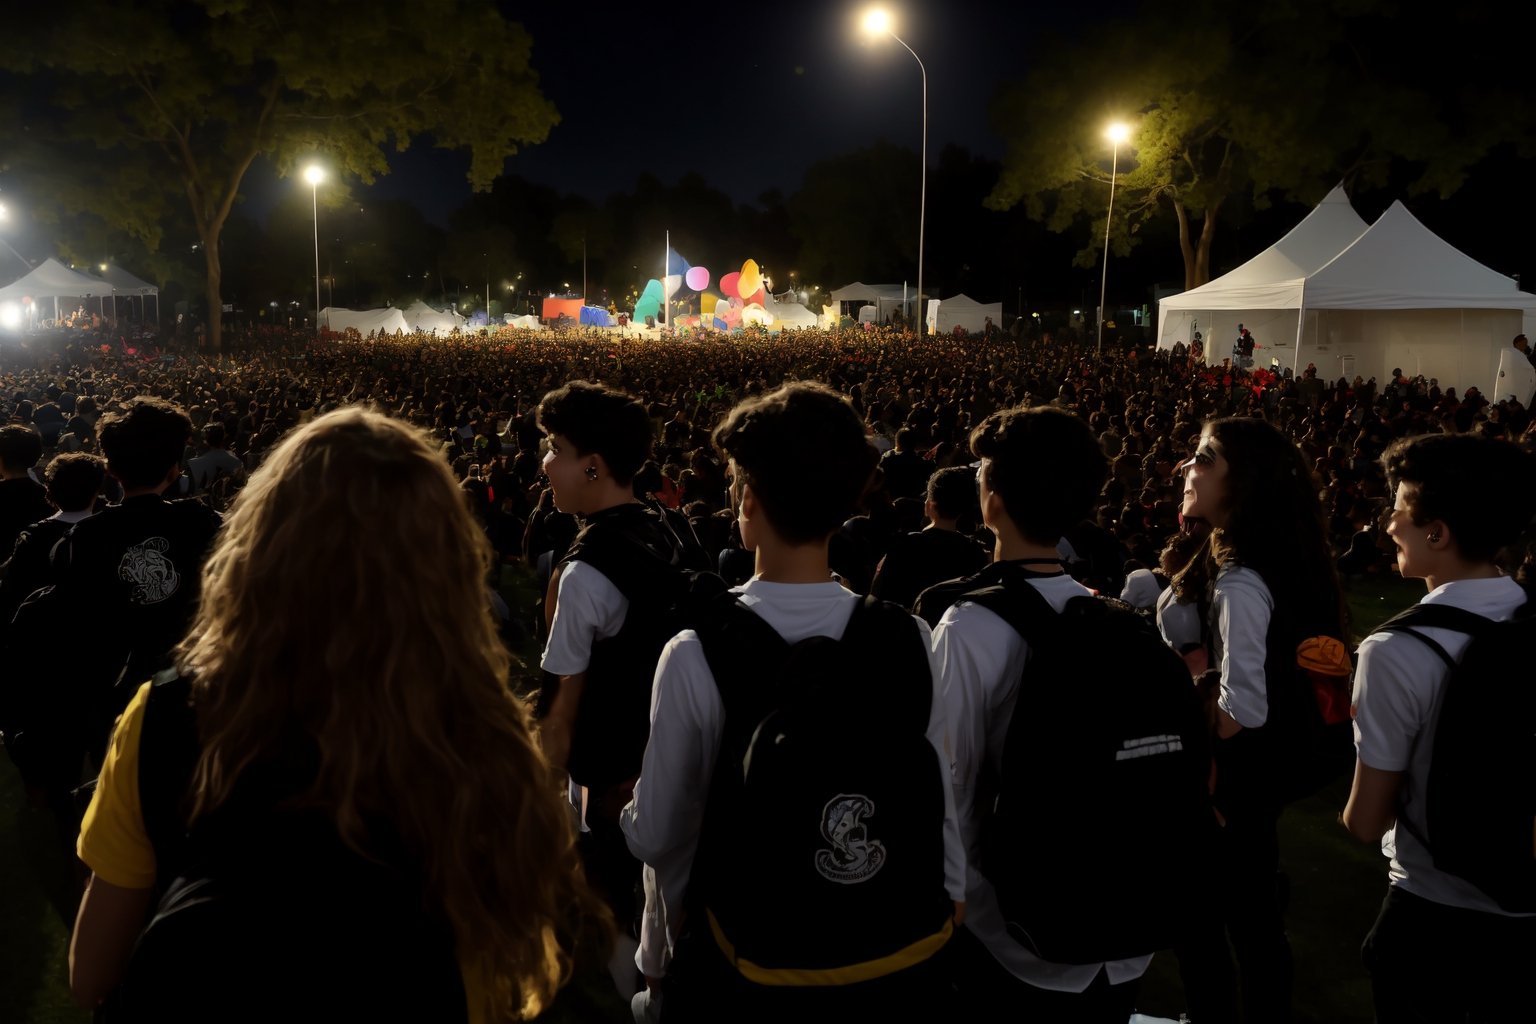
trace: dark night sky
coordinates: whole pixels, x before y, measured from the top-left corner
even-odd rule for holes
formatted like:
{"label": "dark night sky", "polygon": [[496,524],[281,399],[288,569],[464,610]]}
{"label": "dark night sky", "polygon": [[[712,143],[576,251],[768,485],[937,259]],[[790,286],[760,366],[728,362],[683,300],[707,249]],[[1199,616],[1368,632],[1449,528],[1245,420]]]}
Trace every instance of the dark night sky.
{"label": "dark night sky", "polygon": [[[917,149],[921,135],[921,78],[916,61],[894,41],[867,44],[857,27],[865,2],[789,0],[771,5],[605,5],[582,8],[554,3],[503,3],[506,15],[525,24],[534,40],[534,59],[543,90],[562,116],[546,142],[525,148],[507,163],[506,172],[596,199],[631,187],[643,171],[671,183],[692,170],[739,202],[750,202],[769,188],[793,193],[811,163],[883,140]],[[1029,5],[971,0],[910,0],[886,5],[896,18],[895,29],[922,58],[929,75],[929,161],[950,143],[1000,158],[1003,144],[989,131],[988,106],[1001,84],[1022,76],[1043,32],[1091,32],[1090,16],[1066,4],[1031,10]],[[419,145],[390,159],[394,171],[361,194],[411,200],[439,224],[468,197],[467,156]],[[287,187],[266,168],[257,168],[248,181],[249,211],[259,214]],[[1094,18],[1131,7],[1126,1],[1094,5]],[[741,17],[717,12],[751,8],[755,13]]]}

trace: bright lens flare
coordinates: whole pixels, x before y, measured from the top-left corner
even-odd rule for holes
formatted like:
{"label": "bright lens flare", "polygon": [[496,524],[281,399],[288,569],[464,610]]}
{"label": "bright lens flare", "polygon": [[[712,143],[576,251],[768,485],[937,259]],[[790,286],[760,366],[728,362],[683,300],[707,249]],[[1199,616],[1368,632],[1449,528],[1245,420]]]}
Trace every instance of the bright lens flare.
{"label": "bright lens flare", "polygon": [[1121,122],[1116,122],[1109,125],[1105,131],[1105,137],[1114,144],[1118,145],[1125,142],[1129,138],[1131,131],[1129,126]]}
{"label": "bright lens flare", "polygon": [[15,329],[21,324],[22,318],[21,308],[17,303],[9,303],[0,304],[0,328],[9,329]]}
{"label": "bright lens flare", "polygon": [[304,180],[312,186],[316,186],[325,179],[325,172],[323,168],[317,165],[310,165],[303,171]]}
{"label": "bright lens flare", "polygon": [[881,35],[888,34],[892,27],[892,20],[888,11],[882,8],[873,8],[865,13],[862,20],[862,27],[865,33],[872,35]]}

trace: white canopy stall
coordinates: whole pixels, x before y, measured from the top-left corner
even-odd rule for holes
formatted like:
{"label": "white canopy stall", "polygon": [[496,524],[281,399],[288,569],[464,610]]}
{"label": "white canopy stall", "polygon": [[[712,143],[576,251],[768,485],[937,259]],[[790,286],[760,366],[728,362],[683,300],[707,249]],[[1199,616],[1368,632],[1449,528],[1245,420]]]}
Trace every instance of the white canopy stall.
{"label": "white canopy stall", "polygon": [[36,300],[47,297],[53,300],[55,321],[59,318],[58,298],[97,298],[100,311],[105,313],[99,302],[112,292],[111,286],[103,280],[69,269],[55,259],[49,258],[21,278],[0,289],[0,303],[19,303],[26,299],[34,300],[30,317],[35,317]]}
{"label": "white canopy stall", "polygon": [[928,305],[929,331],[939,333],[951,333],[957,326],[970,334],[981,334],[985,329],[985,321],[990,317],[994,325],[1001,327],[1002,315],[1002,303],[980,303],[961,293],[953,297],[930,301]]}
{"label": "white canopy stall", "polygon": [[410,330],[431,333],[448,333],[457,328],[462,328],[465,321],[464,317],[452,311],[440,311],[428,305],[422,300],[418,300],[403,310],[403,316]]}
{"label": "white canopy stall", "polygon": [[391,307],[359,311],[327,306],[320,312],[321,322],[328,330],[340,333],[353,328],[365,337],[371,333],[389,334],[410,332],[410,328],[401,310]]}

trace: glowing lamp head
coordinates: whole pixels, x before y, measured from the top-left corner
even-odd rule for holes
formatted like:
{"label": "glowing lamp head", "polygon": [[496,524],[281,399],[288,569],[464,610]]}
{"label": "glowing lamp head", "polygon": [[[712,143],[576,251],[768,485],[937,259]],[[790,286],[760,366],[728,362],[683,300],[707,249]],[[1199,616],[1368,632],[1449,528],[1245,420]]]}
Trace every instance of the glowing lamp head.
{"label": "glowing lamp head", "polygon": [[1131,130],[1129,126],[1121,122],[1115,122],[1108,126],[1105,131],[1105,137],[1115,145],[1119,145],[1127,141],[1130,136]]}
{"label": "glowing lamp head", "polygon": [[325,179],[325,172],[323,168],[318,165],[311,165],[306,167],[303,173],[304,180],[313,187],[317,186]]}
{"label": "glowing lamp head", "polygon": [[869,9],[862,17],[861,25],[864,32],[871,36],[879,36],[889,34],[892,30],[892,19],[890,14],[886,9],[877,7]]}

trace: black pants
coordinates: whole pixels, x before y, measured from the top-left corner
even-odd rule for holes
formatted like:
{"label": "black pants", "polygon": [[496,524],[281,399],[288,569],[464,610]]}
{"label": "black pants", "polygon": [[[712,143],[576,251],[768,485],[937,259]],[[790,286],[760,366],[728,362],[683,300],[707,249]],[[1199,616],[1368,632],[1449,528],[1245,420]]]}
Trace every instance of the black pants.
{"label": "black pants", "polygon": [[959,997],[954,1013],[943,1019],[982,1023],[995,1021],[1017,1024],[1124,1024],[1134,1010],[1141,978],[1112,986],[1102,970],[1086,990],[1079,993],[1061,992],[1031,986],[1003,968],[981,942],[962,927],[951,944],[951,962]]}
{"label": "black pants", "polygon": [[1530,978],[1536,963],[1536,917],[1514,918],[1438,904],[1393,886],[1389,890],[1377,919],[1362,947],[1362,960],[1370,973],[1377,1024],[1494,1024],[1531,1019],[1536,1013]]}
{"label": "black pants", "polygon": [[1238,1004],[1245,1024],[1285,1024],[1290,1021],[1294,963],[1284,928],[1280,888],[1277,826],[1280,808],[1243,807],[1233,806],[1216,842],[1215,881],[1208,903],[1192,910],[1187,937],[1177,949],[1190,1015],[1198,1023],[1238,1021]]}
{"label": "black pants", "polygon": [[587,818],[588,831],[578,834],[578,849],[588,881],[613,911],[615,922],[622,933],[633,938],[638,937],[638,921],[644,898],[640,894],[642,864],[631,854],[617,820],[604,817],[589,803]]}

